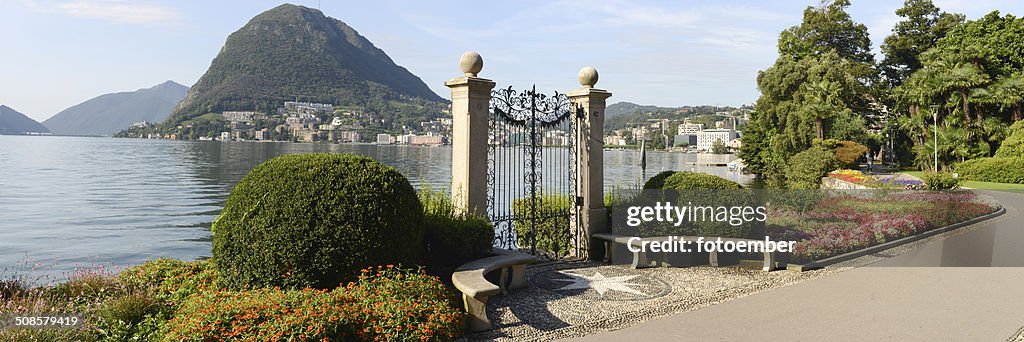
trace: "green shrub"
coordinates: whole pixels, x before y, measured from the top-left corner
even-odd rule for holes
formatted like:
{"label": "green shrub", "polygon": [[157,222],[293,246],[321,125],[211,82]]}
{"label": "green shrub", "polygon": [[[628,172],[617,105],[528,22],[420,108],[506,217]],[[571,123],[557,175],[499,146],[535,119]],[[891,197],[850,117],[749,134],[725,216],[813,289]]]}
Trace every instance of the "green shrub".
{"label": "green shrub", "polygon": [[[512,207],[515,219],[513,223],[517,239],[517,243],[520,248],[531,248],[534,239],[538,250],[551,253],[558,256],[565,256],[570,250],[571,241],[568,210],[572,207],[571,199],[567,196],[551,195],[544,195],[536,197],[536,204],[531,204],[531,198],[521,198],[513,200]],[[531,205],[536,205],[536,215],[532,214]],[[531,224],[535,227],[532,231]]]}
{"label": "green shrub", "polygon": [[638,197],[642,196],[642,189],[638,188],[639,184],[637,184],[632,187],[614,187],[605,191],[603,201],[606,211],[606,221],[612,232],[616,232],[619,228],[614,220],[617,215],[624,215],[621,211],[636,202]]}
{"label": "green shrub", "polygon": [[355,279],[360,269],[375,263],[415,263],[421,257],[423,211],[414,189],[400,172],[369,158],[350,155],[317,153],[285,155],[270,160],[256,167],[235,186],[227,200],[213,238],[213,252],[221,281],[228,287],[236,289],[252,287],[281,286],[288,288],[332,288],[345,281]]}
{"label": "green shrub", "polygon": [[[612,222],[612,232],[620,235],[646,237],[665,236],[689,236],[751,238],[757,237],[756,233],[764,229],[761,222],[729,221],[729,210],[734,207],[758,207],[758,197],[749,189],[666,189],[662,191],[654,190],[646,190],[626,202],[618,203],[613,210],[616,220]],[[630,207],[654,207],[666,202],[679,207],[687,207],[694,211],[693,215],[702,215],[708,219],[696,218],[679,221],[661,221],[655,220],[631,226],[627,221]],[[723,210],[726,216],[722,216]]]}
{"label": "green shrub", "polygon": [[335,340],[340,341],[446,341],[458,338],[462,327],[462,314],[448,302],[447,290],[438,278],[415,272],[395,269],[390,266],[364,270],[358,281],[330,291],[307,289],[302,290],[260,289],[245,291],[217,291],[191,297],[168,323],[167,341],[205,341],[225,339],[234,340],[305,341]]}
{"label": "green shrub", "polygon": [[171,312],[189,297],[197,293],[214,291],[220,288],[215,266],[210,260],[187,262],[178,259],[160,258],[124,270],[118,274],[119,281],[132,291],[150,291],[164,308]]}
{"label": "green shrub", "polygon": [[[638,203],[633,205],[653,206],[658,201],[678,202],[693,201],[693,205],[708,206],[724,206],[746,205],[753,199],[750,192],[743,189],[741,185],[723,178],[708,174],[684,171],[675,173],[665,179],[663,189],[668,190],[673,190],[678,192],[651,193],[647,191],[640,201],[647,203]],[[722,237],[731,237],[744,238],[752,236],[753,228],[748,224],[733,226],[725,222],[705,222],[688,222],[678,226],[672,224],[651,222],[641,225],[636,233],[642,236],[686,235],[695,236]]]}
{"label": "green shrub", "polygon": [[245,291],[217,291],[204,293],[191,297],[183,304],[174,317],[167,322],[168,331],[164,341],[215,341],[220,339],[235,340],[297,341],[332,340],[354,340],[354,318],[348,305],[352,299],[346,296],[334,296],[326,290],[290,290],[263,288]]}
{"label": "green shrub", "polygon": [[103,322],[95,329],[95,336],[98,340],[107,341],[160,341],[167,333],[166,318],[156,315],[147,315],[139,322],[134,324],[130,324],[124,321],[119,321]]}
{"label": "green shrub", "polygon": [[155,340],[163,336],[166,319],[161,313],[161,306],[158,300],[147,292],[137,291],[105,302],[97,311],[95,316],[100,319],[96,323],[96,332],[103,340],[117,340],[121,341],[134,340],[141,340],[146,341]]}
{"label": "green shrub", "polygon": [[1006,139],[1004,139],[994,156],[998,158],[1024,158],[1024,121],[1018,121],[1008,128],[1009,133]]}
{"label": "green shrub", "polygon": [[160,306],[158,300],[147,293],[142,291],[136,291],[106,302],[96,313],[102,321],[112,322],[121,321],[130,324],[138,324],[148,315],[160,313]]}
{"label": "green shrub", "polygon": [[355,312],[369,314],[357,316],[356,334],[365,340],[388,341],[451,341],[461,336],[464,318],[462,312],[451,304],[448,290],[437,277],[429,276],[423,271],[416,272],[408,270],[379,266],[375,269],[364,270],[360,280],[355,283],[349,283],[344,290],[345,294],[355,299]]}
{"label": "green shrub", "polygon": [[840,164],[834,153],[821,146],[814,146],[791,157],[785,172],[787,187],[794,189],[816,189],[819,187],[821,178],[825,177],[829,172],[838,168]]}
{"label": "green shrub", "polygon": [[433,191],[429,188],[424,187],[418,194],[424,210],[424,246],[425,264],[430,268],[438,268],[447,269],[455,267],[472,260],[490,255],[494,240],[494,228],[490,221],[483,216],[456,211],[452,203],[450,195],[446,193]]}
{"label": "green shrub", "polygon": [[677,172],[672,170],[667,170],[659,173],[655,175],[646,181],[643,186],[643,189],[663,189],[664,185],[666,179]]}
{"label": "green shrub", "polygon": [[727,154],[728,152],[728,148],[724,142],[720,139],[716,139],[713,143],[712,145],[711,152],[713,154]]}
{"label": "green shrub", "polygon": [[1024,184],[1024,157],[1016,158],[982,158],[969,160],[956,165],[955,169],[961,178],[968,180],[1002,183]]}
{"label": "green shrub", "polygon": [[951,173],[945,172],[927,172],[922,174],[921,178],[924,182],[928,190],[944,190],[955,189],[959,187],[960,181],[959,179],[954,177]]}
{"label": "green shrub", "polygon": [[708,174],[692,172],[676,172],[665,179],[663,189],[686,190],[700,190],[723,189],[740,189],[743,187],[738,184],[720,177]]}
{"label": "green shrub", "polygon": [[851,141],[839,141],[836,147],[833,148],[833,152],[837,160],[840,164],[840,167],[854,169],[858,168],[860,159],[866,155],[869,150],[868,147],[859,143]]}

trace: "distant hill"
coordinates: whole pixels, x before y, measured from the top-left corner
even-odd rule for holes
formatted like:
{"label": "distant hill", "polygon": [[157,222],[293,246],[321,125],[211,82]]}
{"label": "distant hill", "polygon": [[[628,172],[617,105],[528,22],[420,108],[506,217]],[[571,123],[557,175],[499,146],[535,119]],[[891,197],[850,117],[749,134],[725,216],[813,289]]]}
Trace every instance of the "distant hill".
{"label": "distant hill", "polygon": [[47,119],[43,123],[53,134],[68,135],[111,135],[130,126],[135,122],[146,121],[157,123],[165,120],[170,114],[178,102],[184,97],[189,88],[170,80],[150,88],[142,89],[132,92],[121,92],[102,95],[68,108]]}
{"label": "distant hill", "polygon": [[172,125],[207,113],[228,110],[257,110],[271,112],[283,102],[297,98],[302,101],[330,103],[337,105],[370,108],[380,108],[382,113],[394,113],[398,110],[384,110],[397,104],[445,103],[446,101],[430,90],[422,80],[404,68],[395,64],[387,54],[342,21],[325,16],[321,11],[297,5],[285,4],[257,15],[241,28],[228,37],[225,44],[206,72],[191,89],[167,122]]}
{"label": "distant hill", "polygon": [[632,114],[636,112],[655,112],[663,110],[674,110],[677,108],[661,107],[650,105],[641,105],[629,102],[618,102],[608,106],[605,110],[606,118],[610,118],[628,114]]}
{"label": "distant hill", "polygon": [[[716,112],[731,112],[738,109],[737,107],[727,106],[722,107],[706,105],[696,106],[668,107],[662,107],[650,105],[641,105],[629,102],[619,102],[608,106],[605,111],[606,117],[604,128],[606,132],[648,122],[648,120],[661,119],[667,119],[671,121],[677,121],[688,119],[700,118],[696,123],[702,123],[709,127],[717,120],[723,120],[725,117],[715,116]],[[744,106],[743,108],[751,109],[750,107]]]}
{"label": "distant hill", "polygon": [[44,126],[36,121],[17,111],[5,105],[0,105],[0,134],[9,135],[13,135],[31,133],[49,133],[49,130]]}

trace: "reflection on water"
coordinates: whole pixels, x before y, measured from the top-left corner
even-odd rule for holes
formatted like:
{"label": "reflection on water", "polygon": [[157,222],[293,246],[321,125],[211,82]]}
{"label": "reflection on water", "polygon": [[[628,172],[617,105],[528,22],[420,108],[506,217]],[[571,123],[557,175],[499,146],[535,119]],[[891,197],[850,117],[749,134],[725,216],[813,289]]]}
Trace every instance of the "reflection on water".
{"label": "reflection on water", "polygon": [[[229,143],[99,138],[0,136],[0,252],[0,270],[27,272],[22,265],[26,259],[47,265],[42,272],[57,276],[77,266],[101,264],[130,265],[158,257],[195,259],[210,256],[209,225],[218,213],[232,186],[259,163],[282,154],[318,152],[342,152],[369,156],[398,169],[416,186],[447,187],[450,182],[451,151],[449,147],[432,147],[235,142]],[[692,170],[711,173],[744,183],[750,179],[719,167],[694,166],[689,164],[724,164],[735,157],[727,155],[697,155],[649,151],[647,177],[663,170]],[[605,151],[605,185],[609,187],[634,185],[640,178],[639,153],[635,151]]]}

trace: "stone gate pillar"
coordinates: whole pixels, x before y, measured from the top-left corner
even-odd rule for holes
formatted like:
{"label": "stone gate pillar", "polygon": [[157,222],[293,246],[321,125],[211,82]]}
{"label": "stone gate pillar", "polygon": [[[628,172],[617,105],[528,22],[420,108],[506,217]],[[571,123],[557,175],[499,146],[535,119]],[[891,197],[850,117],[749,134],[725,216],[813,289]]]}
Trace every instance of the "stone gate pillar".
{"label": "stone gate pillar", "polygon": [[470,51],[463,54],[460,59],[460,67],[464,75],[447,81],[445,85],[451,89],[453,125],[452,134],[452,199],[457,210],[474,212],[481,215],[487,215],[487,163],[488,125],[490,93],[495,84],[492,80],[477,77],[483,66],[483,59],[478,53]]}
{"label": "stone gate pillar", "polygon": [[576,132],[578,147],[574,164],[577,190],[582,199],[581,211],[575,218],[574,226],[580,228],[575,237],[580,246],[579,256],[594,259],[603,258],[604,250],[591,252],[591,246],[600,247],[604,245],[592,241],[591,236],[596,233],[609,232],[610,224],[607,220],[607,211],[603,202],[603,129],[606,101],[612,94],[606,90],[594,88],[598,80],[598,73],[593,67],[585,67],[579,72],[578,81],[584,87],[567,93],[573,104],[581,109],[585,115],[579,119]]}

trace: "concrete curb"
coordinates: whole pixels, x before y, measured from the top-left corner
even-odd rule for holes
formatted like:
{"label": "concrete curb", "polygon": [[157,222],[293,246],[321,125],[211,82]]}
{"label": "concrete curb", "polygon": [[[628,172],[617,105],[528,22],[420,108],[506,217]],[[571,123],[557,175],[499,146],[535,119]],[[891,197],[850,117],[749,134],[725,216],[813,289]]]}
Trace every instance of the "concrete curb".
{"label": "concrete curb", "polygon": [[998,209],[991,213],[968,220],[932,230],[876,245],[859,250],[803,264],[787,264],[786,269],[801,272],[819,268],[879,252],[902,245],[947,232],[988,220],[998,217],[1006,213],[1006,208],[1000,205]]}

